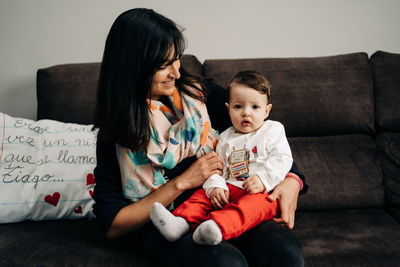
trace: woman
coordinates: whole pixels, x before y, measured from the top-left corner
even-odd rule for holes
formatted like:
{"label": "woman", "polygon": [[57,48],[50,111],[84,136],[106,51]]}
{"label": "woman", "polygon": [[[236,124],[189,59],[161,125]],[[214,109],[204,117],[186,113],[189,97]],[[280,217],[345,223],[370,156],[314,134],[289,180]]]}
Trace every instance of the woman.
{"label": "woman", "polygon": [[[165,144],[153,136],[160,136],[154,130],[158,124],[157,120],[150,111],[152,103],[158,103],[173,113],[172,118],[177,123],[181,123],[175,107],[169,97],[177,91],[184,97],[189,96],[191,101],[202,104],[206,91],[200,81],[180,68],[179,58],[184,51],[184,39],[177,27],[172,21],[151,10],[145,9],[132,9],[121,14],[113,24],[106,41],[104,54],[100,72],[98,95],[94,128],[99,128],[97,147],[97,166],[95,170],[96,185],[93,197],[96,201],[94,212],[109,238],[125,237],[129,244],[155,264],[166,266],[213,266],[282,265],[299,266],[303,265],[303,257],[300,245],[290,231],[275,223],[263,223],[239,238],[213,247],[207,246],[199,246],[193,242],[190,234],[183,236],[178,242],[172,243],[166,241],[148,221],[151,208],[155,201],[167,206],[175,201],[175,206],[190,195],[190,191],[200,186],[212,174],[221,174],[222,164],[215,152],[211,152],[197,159],[190,154],[171,169],[164,168],[164,177],[152,177],[160,183],[153,183],[144,188],[145,178],[136,184],[147,190],[127,190],[132,186],[126,178],[125,163],[119,155],[131,155],[136,164],[139,151],[148,151],[144,161],[148,163],[150,145],[161,146]],[[295,179],[287,178],[271,193],[271,199],[279,201],[282,215],[274,221],[292,228],[299,190],[299,183]],[[213,106],[213,99],[219,98],[223,92],[220,88],[213,87],[208,103]],[[141,168],[142,164],[137,164],[131,169]],[[146,173],[144,169],[134,174]],[[202,119],[208,120],[206,113]],[[211,119],[218,114],[211,114]]]}

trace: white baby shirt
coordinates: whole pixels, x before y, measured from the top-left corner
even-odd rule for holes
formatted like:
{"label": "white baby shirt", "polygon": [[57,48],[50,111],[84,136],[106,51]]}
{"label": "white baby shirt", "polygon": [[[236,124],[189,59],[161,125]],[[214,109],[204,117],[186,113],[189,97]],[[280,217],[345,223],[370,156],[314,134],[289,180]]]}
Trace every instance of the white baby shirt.
{"label": "white baby shirt", "polygon": [[[225,183],[229,183],[242,189],[243,180],[232,177],[229,170],[229,158],[233,151],[246,150],[248,155],[248,165],[249,177],[257,174],[266,188],[265,192],[269,192],[283,180],[291,168],[293,161],[291,151],[285,133],[284,127],[279,121],[266,120],[263,124],[257,131],[245,134],[236,132],[235,127],[230,127],[221,134],[216,148],[216,152],[222,159],[224,168],[222,177],[218,175],[211,175],[202,186],[208,196],[216,186],[229,191]],[[237,152],[232,155],[237,155]]]}

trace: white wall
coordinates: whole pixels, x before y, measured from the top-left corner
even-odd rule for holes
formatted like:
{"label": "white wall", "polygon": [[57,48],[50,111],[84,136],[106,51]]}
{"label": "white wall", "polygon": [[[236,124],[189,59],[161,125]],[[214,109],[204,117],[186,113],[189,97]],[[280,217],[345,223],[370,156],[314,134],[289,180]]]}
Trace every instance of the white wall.
{"label": "white wall", "polygon": [[185,35],[189,43],[186,53],[194,54],[201,60],[216,58],[283,57],[301,57],[324,56],[355,52],[366,52],[370,55],[378,49],[400,54],[400,0],[247,0],[189,0],[185,1],[171,0],[63,0],[0,0],[0,111],[15,116],[34,119],[36,115],[36,73],[37,69],[65,63],[90,62],[101,61],[105,38],[113,21],[121,12],[134,7],[145,7],[152,8],[170,18],[185,28]]}

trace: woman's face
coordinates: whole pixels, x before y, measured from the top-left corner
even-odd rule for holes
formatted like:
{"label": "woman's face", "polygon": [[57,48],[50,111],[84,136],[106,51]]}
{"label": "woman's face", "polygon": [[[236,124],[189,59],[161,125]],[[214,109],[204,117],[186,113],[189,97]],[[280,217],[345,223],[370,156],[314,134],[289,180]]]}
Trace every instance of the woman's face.
{"label": "woman's face", "polygon": [[166,96],[170,96],[174,91],[176,89],[175,84],[175,80],[180,78],[180,74],[179,70],[181,64],[179,58],[172,63],[168,65],[166,63],[155,73],[153,77],[153,81],[151,87],[151,99],[158,100],[161,96],[165,95]]}

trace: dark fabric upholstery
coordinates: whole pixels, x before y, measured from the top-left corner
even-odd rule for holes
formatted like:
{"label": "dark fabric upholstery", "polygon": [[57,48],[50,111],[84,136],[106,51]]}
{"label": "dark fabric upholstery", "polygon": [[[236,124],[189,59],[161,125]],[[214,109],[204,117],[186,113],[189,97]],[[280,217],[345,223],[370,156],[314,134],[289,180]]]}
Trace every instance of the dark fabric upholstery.
{"label": "dark fabric upholstery", "polygon": [[400,205],[395,205],[397,206],[393,206],[389,208],[388,207],[388,211],[393,218],[395,218],[395,219],[399,224],[400,222]]}
{"label": "dark fabric upholstery", "polygon": [[38,110],[37,115],[38,119],[52,119],[64,122],[72,122],[84,124],[92,123],[96,98],[96,88],[98,79],[100,63],[87,63],[85,64],[66,64],[38,70],[37,75],[37,90]]}
{"label": "dark fabric upholstery", "polygon": [[[37,98],[38,104],[37,119],[52,119],[64,122],[72,122],[84,124],[91,124],[93,120],[96,98],[96,91],[100,67],[100,63],[78,63],[74,64],[65,64],[37,70]],[[190,73],[197,76],[202,76],[202,65],[194,55],[184,55],[181,59],[182,66]]]}
{"label": "dark fabric upholstery", "polygon": [[371,62],[373,67],[375,95],[375,107],[377,130],[381,131],[400,132],[400,54],[396,54],[379,51],[371,55]]}
{"label": "dark fabric upholstery", "polygon": [[121,244],[110,243],[106,240],[94,221],[82,220],[65,220],[62,221],[24,222],[20,223],[1,225],[0,244],[0,266],[144,266],[142,267],[150,266],[147,262],[128,247],[125,247]]}
{"label": "dark fabric upholstery", "polygon": [[391,204],[400,205],[400,133],[384,133],[378,135],[376,141],[378,146],[380,150],[380,160],[382,165],[384,182],[385,182],[386,197]]}
{"label": "dark fabric upholstery", "polygon": [[372,207],[384,207],[384,193],[382,177],[380,165],[376,157],[377,153],[376,145],[372,138],[366,135],[342,135],[340,136],[318,137],[305,137],[289,138],[289,142],[291,147],[294,159],[297,165],[307,178],[307,182],[310,188],[307,194],[299,198],[299,209],[306,210],[334,209]]}
{"label": "dark fabric upholstery", "polygon": [[[308,212],[298,212],[296,219],[295,234],[302,245],[306,261],[306,266],[396,266],[400,261],[400,254],[397,250],[400,246],[400,225],[383,210],[373,209],[360,210]],[[146,260],[130,248],[129,243],[110,242],[105,240],[94,221],[82,221],[72,220],[68,221],[27,222],[5,225],[1,225],[0,245],[0,266],[144,266],[150,266]]]}
{"label": "dark fabric upholstery", "polygon": [[194,56],[192,55],[186,54],[188,55],[183,55],[180,61],[181,61],[181,64],[185,70],[194,75],[201,78],[202,76],[203,78],[203,67],[199,60]]}
{"label": "dark fabric upholstery", "polygon": [[376,209],[358,209],[360,210],[308,212],[301,212],[297,214],[294,232],[302,244],[307,266],[399,266],[400,260],[400,225],[389,215],[384,210]]}
{"label": "dark fabric upholstery", "polygon": [[345,55],[314,58],[276,58],[252,59],[204,60],[204,71],[205,77],[222,86],[226,87],[230,79],[240,70],[255,70],[265,75],[272,84],[272,102],[273,106],[270,117],[283,123],[288,136],[310,136],[333,135],[347,133],[371,133],[374,128],[372,75],[368,61],[368,57],[364,52]]}

